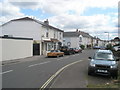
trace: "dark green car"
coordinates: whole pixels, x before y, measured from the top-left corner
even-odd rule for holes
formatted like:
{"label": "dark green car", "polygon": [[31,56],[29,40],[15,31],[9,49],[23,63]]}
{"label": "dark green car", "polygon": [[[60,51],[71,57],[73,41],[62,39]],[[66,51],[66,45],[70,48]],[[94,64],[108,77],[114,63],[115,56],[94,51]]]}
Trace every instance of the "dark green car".
{"label": "dark green car", "polygon": [[92,57],[89,57],[90,61],[88,68],[88,75],[97,74],[104,75],[108,75],[114,78],[117,78],[118,74],[118,62],[116,62],[120,60],[118,59],[116,59],[113,54],[112,51],[108,50],[100,50],[96,51],[92,59]]}

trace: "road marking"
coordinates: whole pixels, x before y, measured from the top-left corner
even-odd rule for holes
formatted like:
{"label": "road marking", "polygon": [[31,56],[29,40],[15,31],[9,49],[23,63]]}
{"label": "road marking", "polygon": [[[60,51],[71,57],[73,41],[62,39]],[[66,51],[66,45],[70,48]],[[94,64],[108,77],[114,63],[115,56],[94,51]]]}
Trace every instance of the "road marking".
{"label": "road marking", "polygon": [[3,74],[8,73],[13,71],[14,70],[11,70],[7,71],[0,73],[1,74]]}
{"label": "road marking", "polygon": [[31,67],[44,64],[51,62],[52,61],[46,61],[46,62],[34,64],[32,65],[27,66],[30,67]]}
{"label": "road marking", "polygon": [[53,75],[44,83],[40,89],[40,90],[44,90],[55,77],[61,72],[68,67],[79,62],[83,61],[84,60],[80,60],[69,64],[65,66],[60,69]]}

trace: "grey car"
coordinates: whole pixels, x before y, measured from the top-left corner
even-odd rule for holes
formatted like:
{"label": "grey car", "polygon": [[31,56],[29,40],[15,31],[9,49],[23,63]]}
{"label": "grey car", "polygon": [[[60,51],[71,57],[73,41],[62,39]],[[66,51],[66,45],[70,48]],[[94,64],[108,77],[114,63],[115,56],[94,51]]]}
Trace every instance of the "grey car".
{"label": "grey car", "polygon": [[105,75],[109,75],[114,78],[117,78],[118,74],[118,62],[116,62],[120,60],[118,59],[116,59],[113,54],[112,51],[108,50],[99,50],[97,51],[96,51],[93,57],[89,57],[90,61],[88,68],[88,75],[95,74]]}

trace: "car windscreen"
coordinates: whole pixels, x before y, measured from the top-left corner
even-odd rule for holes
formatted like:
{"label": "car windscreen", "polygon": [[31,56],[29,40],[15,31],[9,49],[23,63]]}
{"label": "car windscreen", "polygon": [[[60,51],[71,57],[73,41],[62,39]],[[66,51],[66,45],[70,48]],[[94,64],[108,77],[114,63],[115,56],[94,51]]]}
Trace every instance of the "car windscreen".
{"label": "car windscreen", "polygon": [[111,53],[109,53],[99,52],[95,54],[95,59],[96,59],[100,60],[98,59],[102,60],[100,59],[105,60],[114,60],[113,54]]}
{"label": "car windscreen", "polygon": [[51,52],[59,52],[56,50],[51,50]]}

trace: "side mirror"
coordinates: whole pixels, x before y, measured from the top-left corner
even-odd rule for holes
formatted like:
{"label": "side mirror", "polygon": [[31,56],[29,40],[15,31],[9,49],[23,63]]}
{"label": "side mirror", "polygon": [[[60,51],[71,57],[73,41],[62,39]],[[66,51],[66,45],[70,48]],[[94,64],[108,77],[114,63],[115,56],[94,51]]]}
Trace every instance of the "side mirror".
{"label": "side mirror", "polygon": [[92,57],[87,57],[90,59],[92,59]]}
{"label": "side mirror", "polygon": [[116,61],[119,61],[120,59],[116,59]]}

